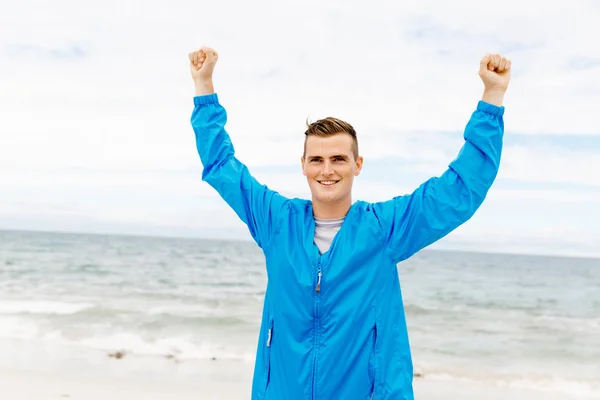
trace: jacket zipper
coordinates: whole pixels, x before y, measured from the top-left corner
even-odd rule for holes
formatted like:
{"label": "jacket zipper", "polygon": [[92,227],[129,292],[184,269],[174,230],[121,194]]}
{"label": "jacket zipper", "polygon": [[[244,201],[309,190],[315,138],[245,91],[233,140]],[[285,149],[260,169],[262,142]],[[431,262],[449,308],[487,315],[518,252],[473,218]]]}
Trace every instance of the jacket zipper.
{"label": "jacket zipper", "polygon": [[316,389],[316,377],[317,357],[317,353],[319,345],[319,299],[318,294],[320,293],[321,287],[321,281],[322,273],[320,264],[321,260],[319,256],[317,263],[317,282],[315,287],[315,291],[317,295],[315,295],[314,320],[314,330],[315,334],[314,345],[313,372],[313,380],[312,384],[313,388],[313,400],[317,400]]}
{"label": "jacket zipper", "polygon": [[320,292],[321,282],[322,273],[320,269],[319,269],[317,274],[318,278],[317,284],[315,290],[315,292],[319,293]]}

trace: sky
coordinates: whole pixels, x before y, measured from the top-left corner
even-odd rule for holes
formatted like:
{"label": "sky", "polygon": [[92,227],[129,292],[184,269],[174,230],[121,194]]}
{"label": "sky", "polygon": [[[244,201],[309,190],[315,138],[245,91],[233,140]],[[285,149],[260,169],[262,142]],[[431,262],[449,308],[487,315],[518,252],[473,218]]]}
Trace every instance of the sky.
{"label": "sky", "polygon": [[365,164],[354,188],[354,200],[378,201],[409,193],[429,177],[441,175],[461,148],[463,130],[484,89],[477,73],[480,59],[486,52],[501,53],[513,61],[512,81],[505,99],[505,142],[499,175],[485,202],[472,219],[431,247],[447,249],[600,256],[600,46],[600,2],[588,0],[565,2],[530,1],[414,0],[247,1],[131,0],[79,1],[6,0],[0,4],[0,229],[17,229],[250,239],[249,232],[211,187],[201,181],[202,170],[190,124],[194,91],[186,56],[204,44],[218,49],[220,57],[214,77],[216,91],[229,116],[227,126],[239,157],[259,181],[287,196],[309,198],[310,192],[299,166],[306,120],[332,116],[347,120],[356,128]]}

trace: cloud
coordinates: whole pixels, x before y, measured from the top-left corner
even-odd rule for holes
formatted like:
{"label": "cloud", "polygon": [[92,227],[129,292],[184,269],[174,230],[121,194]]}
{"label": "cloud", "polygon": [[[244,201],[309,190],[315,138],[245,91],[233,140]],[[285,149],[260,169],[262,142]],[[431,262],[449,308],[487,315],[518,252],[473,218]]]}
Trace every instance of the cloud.
{"label": "cloud", "polygon": [[508,149],[504,154],[502,169],[499,175],[502,179],[527,182],[560,183],[571,185],[578,184],[600,188],[600,181],[597,177],[597,172],[600,168],[600,157],[597,153],[584,151],[578,152],[565,151],[559,148],[549,148],[542,145],[536,147],[528,147],[516,146]]}
{"label": "cloud", "polygon": [[600,58],[580,57],[575,57],[569,61],[569,67],[575,70],[597,69],[600,68]]}
{"label": "cloud", "polygon": [[24,59],[30,62],[45,62],[54,60],[59,61],[75,61],[80,60],[86,57],[87,53],[84,49],[77,45],[69,45],[58,47],[50,48],[34,45],[17,45],[8,45],[5,49],[5,54],[7,54],[10,59]]}
{"label": "cloud", "polygon": [[[598,199],[600,132],[597,122],[600,100],[599,57],[595,50],[600,9],[595,2],[581,0],[570,4],[508,0],[491,11],[488,3],[472,0],[446,2],[435,0],[395,2],[331,1],[282,2],[226,0],[209,4],[184,0],[139,3],[113,0],[84,5],[73,0],[10,2],[0,13],[1,120],[0,127],[0,223],[25,226],[64,227],[141,230],[149,226],[168,226],[168,232],[199,232],[205,228],[245,230],[212,190],[200,181],[201,169],[190,124],[193,89],[187,66],[187,52],[203,44],[215,45],[222,55],[215,76],[216,89],[229,114],[228,127],[239,157],[250,166],[260,180],[290,196],[309,196],[299,165],[305,120],[331,115],[348,120],[357,129],[367,164],[356,185],[356,197],[374,200],[408,192],[430,176],[442,173],[461,145],[463,129],[484,89],[477,74],[479,58],[488,51],[506,53],[514,62],[513,80],[505,101],[506,140],[501,170],[496,184],[480,214],[460,233],[473,238],[486,234],[499,237],[521,231],[551,242],[535,225],[549,227],[553,224],[582,232],[576,239],[585,241],[585,222],[600,225],[592,210]],[[214,215],[226,215],[221,224]],[[550,223],[543,224],[541,209]]]}

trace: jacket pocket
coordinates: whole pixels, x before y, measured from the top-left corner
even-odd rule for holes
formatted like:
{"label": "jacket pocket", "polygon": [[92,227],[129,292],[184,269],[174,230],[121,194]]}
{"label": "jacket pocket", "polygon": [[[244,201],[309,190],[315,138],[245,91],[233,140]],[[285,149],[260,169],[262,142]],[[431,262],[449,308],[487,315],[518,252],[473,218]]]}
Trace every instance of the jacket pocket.
{"label": "jacket pocket", "polygon": [[266,393],[270,383],[271,377],[271,349],[273,342],[274,322],[272,318],[269,321],[266,341],[265,342],[265,375],[264,379],[265,385],[264,389]]}
{"label": "jacket pocket", "polygon": [[369,360],[369,377],[371,384],[371,393],[367,400],[373,400],[374,398],[378,381],[378,371],[379,367],[378,363],[379,355],[377,344],[377,324],[375,323],[372,329],[372,345],[371,352]]}

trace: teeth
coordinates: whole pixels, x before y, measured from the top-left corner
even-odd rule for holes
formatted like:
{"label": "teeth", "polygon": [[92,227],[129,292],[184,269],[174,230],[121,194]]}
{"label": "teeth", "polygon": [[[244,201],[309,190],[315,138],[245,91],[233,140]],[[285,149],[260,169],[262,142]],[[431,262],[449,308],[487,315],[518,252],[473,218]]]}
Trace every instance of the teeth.
{"label": "teeth", "polygon": [[321,184],[327,185],[331,185],[337,182],[333,181],[321,181]]}

